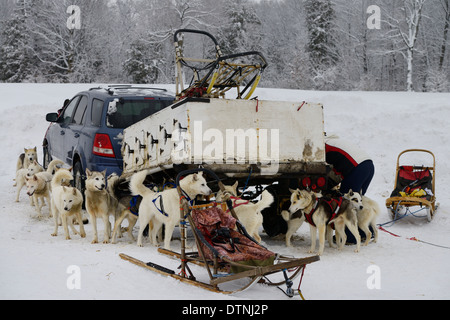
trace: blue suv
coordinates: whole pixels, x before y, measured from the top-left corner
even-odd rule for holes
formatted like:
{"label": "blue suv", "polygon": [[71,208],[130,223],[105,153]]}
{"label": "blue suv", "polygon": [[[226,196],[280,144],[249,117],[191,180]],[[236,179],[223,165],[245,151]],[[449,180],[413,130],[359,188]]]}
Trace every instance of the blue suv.
{"label": "blue suv", "polygon": [[174,101],[174,95],[163,89],[122,85],[95,88],[79,93],[71,100],[66,100],[63,108],[56,113],[48,113],[45,119],[51,123],[45,135],[43,143],[44,165],[46,169],[51,160],[58,159],[73,167],[74,181],[74,186],[84,193],[85,172],[86,168],[96,172],[106,170],[108,175],[116,173],[120,176],[123,169],[123,164],[121,150],[123,135],[123,129],[171,105]]}

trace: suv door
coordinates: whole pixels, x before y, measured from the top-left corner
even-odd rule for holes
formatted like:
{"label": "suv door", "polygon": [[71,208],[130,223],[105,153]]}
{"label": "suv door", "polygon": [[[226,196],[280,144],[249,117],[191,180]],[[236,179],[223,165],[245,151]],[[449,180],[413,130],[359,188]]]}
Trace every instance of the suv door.
{"label": "suv door", "polygon": [[49,138],[50,153],[52,158],[56,158],[61,160],[66,161],[65,138],[66,133],[68,125],[72,121],[72,117],[76,107],[81,97],[79,96],[74,97],[62,111],[58,119],[58,121],[50,126],[48,134]]}
{"label": "suv door", "polygon": [[83,153],[83,143],[79,140],[83,140],[84,136],[83,131],[83,126],[84,128],[88,104],[88,98],[89,97],[82,95],[73,114],[72,118],[66,129],[66,133],[64,137],[64,143],[66,147],[66,153],[67,155],[66,159],[62,159],[68,164],[73,165],[74,157],[75,153]]}

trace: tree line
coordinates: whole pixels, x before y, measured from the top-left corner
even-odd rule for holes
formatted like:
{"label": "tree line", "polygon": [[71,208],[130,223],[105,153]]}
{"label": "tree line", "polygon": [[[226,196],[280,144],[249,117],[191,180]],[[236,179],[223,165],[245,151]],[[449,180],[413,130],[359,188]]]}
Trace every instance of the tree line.
{"label": "tree line", "polygon": [[173,34],[178,29],[187,28],[207,31],[216,36],[225,54],[256,50],[264,54],[269,64],[260,86],[269,87],[314,90],[416,91],[439,92],[450,91],[450,0],[230,0],[226,1],[204,0],[3,0],[0,9],[0,82],[149,83],[175,83]]}

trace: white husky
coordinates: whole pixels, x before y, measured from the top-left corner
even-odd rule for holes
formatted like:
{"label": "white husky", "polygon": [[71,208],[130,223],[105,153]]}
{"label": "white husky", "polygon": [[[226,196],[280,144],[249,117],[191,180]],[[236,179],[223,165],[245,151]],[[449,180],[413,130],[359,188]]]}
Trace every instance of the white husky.
{"label": "white husky", "polygon": [[232,186],[225,186],[225,192],[219,191],[216,196],[216,202],[224,202],[224,193],[228,193],[231,197],[233,204],[234,210],[239,220],[243,225],[247,231],[250,236],[258,242],[261,242],[261,238],[259,234],[259,230],[263,223],[263,217],[261,212],[272,204],[275,198],[266,189],[261,195],[261,199],[256,203],[250,202],[237,197],[237,193],[238,181]]}
{"label": "white husky", "polygon": [[[28,179],[32,177],[32,176],[36,174],[44,171],[43,167],[39,165],[37,161],[33,160],[34,161],[27,161],[26,164],[26,168],[21,168],[16,171],[15,187],[16,186],[17,187],[16,196],[16,202],[19,202],[19,199],[20,193],[23,187],[26,186]],[[34,199],[30,198],[32,207],[34,204],[35,206]],[[29,159],[27,156],[25,159]],[[18,166],[19,168],[19,164],[18,162]]]}
{"label": "white husky", "polygon": [[349,199],[357,210],[358,226],[366,235],[366,239],[363,245],[366,246],[368,245],[370,241],[372,236],[372,232],[370,231],[369,226],[372,227],[374,234],[374,243],[376,243],[378,239],[378,230],[376,224],[376,220],[380,213],[380,209],[377,202],[365,196],[361,196],[360,193],[350,190],[345,196]]}
{"label": "white husky", "polygon": [[37,213],[37,217],[40,218],[42,217],[41,210],[44,203],[44,199],[46,199],[49,207],[49,217],[52,217],[51,203],[50,194],[50,182],[46,178],[38,174],[36,174],[29,178],[25,176],[28,196],[32,197]]}
{"label": "white husky", "polygon": [[[111,224],[108,217],[113,214],[116,222],[121,212],[125,207],[119,204],[118,200],[108,190],[106,184],[106,170],[102,172],[91,171],[86,168],[86,173],[87,177],[86,182],[85,198],[86,202],[86,209],[91,218],[94,232],[94,236],[92,242],[93,244],[98,243],[97,218],[101,218],[103,221],[105,226],[103,243],[109,243],[111,235]],[[121,236],[120,229],[119,231]]]}
{"label": "white husky", "polygon": [[[20,169],[16,173],[16,179],[17,189],[16,202],[19,202],[19,198],[21,189],[26,185],[28,180],[32,177],[37,174],[43,179],[49,182],[49,186],[54,174],[58,168],[58,166],[64,165],[64,162],[59,160],[53,160],[49,165],[47,170],[45,172],[43,167],[35,160],[26,165],[29,167]],[[34,198],[31,198],[31,205],[39,205],[34,202]]]}
{"label": "white husky", "polygon": [[16,171],[20,170],[21,169],[27,169],[30,164],[34,161],[38,161],[37,148],[38,147],[35,147],[31,149],[24,148],[24,153],[20,155],[17,161],[16,167]]}
{"label": "white husky", "polygon": [[31,149],[24,148],[24,153],[22,153],[19,157],[17,161],[16,168],[16,178],[13,186],[17,186],[21,182],[17,179],[21,179],[22,184],[20,186],[20,190],[18,187],[18,193],[16,201],[16,202],[20,201],[18,199],[20,191],[25,184],[24,180],[26,170],[30,165],[34,161],[38,162],[37,148],[35,147]]}
{"label": "white husky", "polygon": [[68,228],[69,224],[74,234],[78,234],[73,225],[72,217],[73,215],[77,218],[80,228],[80,234],[83,239],[86,235],[82,219],[82,214],[81,214],[83,199],[81,192],[75,188],[62,186],[65,180],[66,181],[74,180],[72,174],[69,170],[63,169],[59,169],[56,173],[51,182],[52,190],[52,201],[51,208],[54,218],[55,229],[52,236],[57,236],[58,230],[59,217],[61,214],[61,218],[64,229],[66,240],[70,240],[70,234]]}
{"label": "white husky", "polygon": [[[179,224],[180,220],[180,202],[177,189],[171,189],[156,193],[144,186],[143,183],[147,175],[147,171],[142,171],[132,176],[129,187],[132,194],[142,196],[143,198],[139,208],[139,216],[138,220],[140,226],[137,244],[142,247],[143,245],[143,232],[146,226],[152,221],[153,223],[153,228],[151,232],[151,240],[154,245],[157,245],[156,237],[163,223],[165,227],[164,247],[170,251],[170,243],[175,226]],[[206,181],[203,176],[203,172],[189,175],[180,181],[180,186],[190,199],[194,199],[198,195],[203,195],[207,196],[212,193],[211,189],[207,186]]]}

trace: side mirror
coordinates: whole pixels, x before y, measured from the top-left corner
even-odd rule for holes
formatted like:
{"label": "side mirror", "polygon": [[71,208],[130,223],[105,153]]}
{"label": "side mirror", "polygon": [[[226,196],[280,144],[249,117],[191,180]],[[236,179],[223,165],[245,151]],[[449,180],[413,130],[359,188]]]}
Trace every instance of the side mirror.
{"label": "side mirror", "polygon": [[58,113],[48,113],[46,116],[46,121],[51,122],[57,122],[58,118]]}

